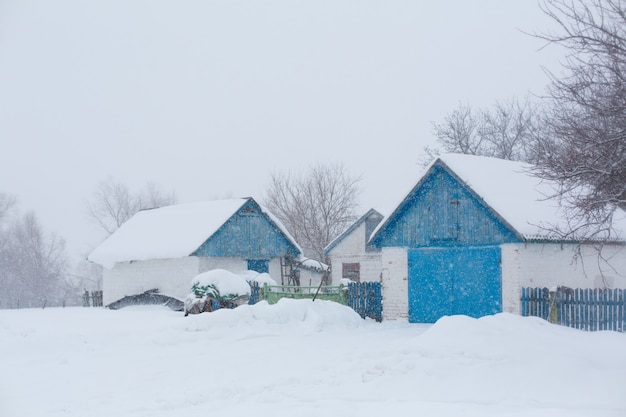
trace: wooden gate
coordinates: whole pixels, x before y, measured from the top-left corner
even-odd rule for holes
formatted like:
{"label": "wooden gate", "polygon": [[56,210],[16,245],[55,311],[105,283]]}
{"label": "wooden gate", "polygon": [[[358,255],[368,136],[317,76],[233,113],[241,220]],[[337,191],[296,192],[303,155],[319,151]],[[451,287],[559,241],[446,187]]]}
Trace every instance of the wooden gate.
{"label": "wooden gate", "polygon": [[466,315],[476,318],[497,313],[502,311],[501,294],[501,254],[499,246],[462,246],[454,247],[421,248],[408,251],[408,264],[409,274],[408,281],[409,323],[433,323],[445,315]]}
{"label": "wooden gate", "polygon": [[363,282],[359,283],[355,282],[348,283],[348,305],[358,313],[363,318],[369,317],[379,322],[382,322],[382,311],[383,307],[382,298],[382,287],[380,282]]}

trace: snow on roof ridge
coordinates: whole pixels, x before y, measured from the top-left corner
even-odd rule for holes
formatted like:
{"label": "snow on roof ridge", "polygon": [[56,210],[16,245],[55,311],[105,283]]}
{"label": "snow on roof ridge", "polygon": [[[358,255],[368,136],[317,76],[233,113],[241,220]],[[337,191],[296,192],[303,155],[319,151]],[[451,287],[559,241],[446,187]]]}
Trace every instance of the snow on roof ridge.
{"label": "snow on roof ridge", "polygon": [[[490,157],[452,153],[441,155],[430,163],[408,193],[406,193],[394,211],[381,222],[373,232],[374,237],[384,226],[410,194],[415,191],[435,165],[442,164],[456,176],[479,197],[520,235],[526,240],[552,240],[551,231],[554,227],[567,231],[567,217],[563,209],[556,200],[549,198],[556,193],[557,188],[555,183],[544,180],[532,174],[533,165],[525,162],[513,161]],[[615,221],[614,225],[617,233],[616,241],[624,240],[626,236],[626,221]],[[575,236],[570,240],[577,240]]]}

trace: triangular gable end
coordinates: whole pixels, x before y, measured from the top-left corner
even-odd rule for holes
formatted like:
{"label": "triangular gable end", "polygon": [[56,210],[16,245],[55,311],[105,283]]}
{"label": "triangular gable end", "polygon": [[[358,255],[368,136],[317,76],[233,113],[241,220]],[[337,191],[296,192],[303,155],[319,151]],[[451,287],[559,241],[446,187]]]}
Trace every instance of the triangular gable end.
{"label": "triangular gable end", "polygon": [[370,241],[376,247],[392,246],[415,247],[438,246],[450,246],[468,244],[495,244],[524,241],[521,236],[500,214],[496,212],[442,161],[438,158],[394,211],[375,232]]}
{"label": "triangular gable end", "polygon": [[234,214],[191,255],[205,257],[243,257],[249,259],[263,259],[279,257],[289,253],[294,257],[302,252],[297,245],[268,214],[261,207],[254,199],[248,198],[246,203],[241,206]]}
{"label": "triangular gable end", "polygon": [[[349,235],[356,229],[364,222],[369,222],[366,225],[366,241],[368,241],[371,234],[375,228],[382,220],[384,216],[374,209],[371,209],[358,219],[342,233],[334,239],[328,244],[324,250],[325,255],[329,256],[328,255],[332,249],[340,243],[343,239]],[[370,222],[370,218],[372,221]]]}

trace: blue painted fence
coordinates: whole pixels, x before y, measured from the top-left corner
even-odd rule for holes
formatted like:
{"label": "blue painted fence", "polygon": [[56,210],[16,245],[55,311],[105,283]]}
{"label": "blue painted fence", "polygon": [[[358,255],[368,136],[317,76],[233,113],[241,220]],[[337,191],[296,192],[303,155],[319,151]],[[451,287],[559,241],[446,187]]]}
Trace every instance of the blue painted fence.
{"label": "blue painted fence", "polygon": [[379,322],[382,322],[382,311],[383,307],[382,298],[382,292],[381,283],[377,282],[352,282],[348,284],[348,290],[347,301],[349,306],[353,309],[363,318],[369,317]]}
{"label": "blue painted fence", "polygon": [[587,331],[609,330],[622,332],[626,331],[626,289],[573,289],[565,287],[559,287],[551,293],[547,288],[522,288],[521,303],[521,310],[522,316],[534,316],[541,317],[554,323]]}

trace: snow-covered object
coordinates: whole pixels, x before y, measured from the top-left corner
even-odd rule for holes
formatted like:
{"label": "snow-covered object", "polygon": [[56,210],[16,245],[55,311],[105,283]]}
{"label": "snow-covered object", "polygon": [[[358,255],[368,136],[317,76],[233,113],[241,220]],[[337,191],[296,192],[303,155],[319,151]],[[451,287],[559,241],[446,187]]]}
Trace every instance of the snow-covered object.
{"label": "snow-covered object", "polygon": [[237,296],[250,295],[251,291],[249,283],[244,276],[236,274],[226,270],[220,269],[216,269],[199,274],[192,279],[191,285],[198,287],[210,287],[216,289],[221,297],[225,297],[227,296],[233,298]]}
{"label": "snow-covered object", "polygon": [[191,291],[184,300],[184,307],[185,315],[191,313],[195,314],[207,311],[213,311],[212,300],[216,300],[216,302],[227,303],[232,307],[239,306],[248,302],[251,291],[249,280],[250,275],[246,272],[241,274],[235,274],[229,271],[221,269],[215,269],[198,275],[193,278],[191,284]]}
{"label": "snow-covered object", "polygon": [[329,267],[325,264],[320,261],[314,259],[308,258],[302,256],[298,258],[298,261],[302,267],[316,269],[322,271],[327,271]]}
{"label": "snow-covered object", "polygon": [[[523,238],[527,240],[546,239],[555,238],[554,230],[569,230],[571,226],[565,212],[557,199],[553,198],[558,187],[554,182],[543,180],[532,174],[533,165],[526,163],[481,156],[458,154],[444,154],[431,163],[425,170],[418,182],[418,186],[435,164],[442,163],[465,184],[473,191]],[[618,209],[614,217],[614,234],[611,238],[619,240],[626,240],[626,213]],[[392,214],[377,226],[374,235],[386,222]],[[581,228],[579,236],[570,236],[574,240],[583,236],[585,230]]]}
{"label": "snow-covered object", "polygon": [[270,286],[274,286],[278,285],[277,281],[272,278],[269,273],[258,273],[255,271],[247,271],[252,273],[245,277],[248,282],[253,282],[258,283],[261,287],[265,284]]}
{"label": "snow-covered object", "polygon": [[[189,256],[194,252],[207,240],[250,199],[246,198],[240,198],[174,205],[155,209],[139,211],[101,244],[88,256],[89,260],[111,269],[117,262],[157,259],[178,258]],[[300,250],[295,241],[279,220],[266,209],[259,205],[263,213],[270,218],[287,238]]]}
{"label": "snow-covered object", "polygon": [[347,287],[350,283],[355,282],[347,278],[341,278],[339,281],[339,285],[342,285]]}

